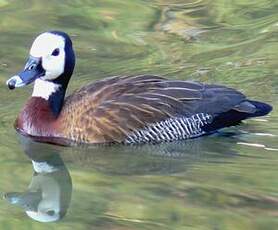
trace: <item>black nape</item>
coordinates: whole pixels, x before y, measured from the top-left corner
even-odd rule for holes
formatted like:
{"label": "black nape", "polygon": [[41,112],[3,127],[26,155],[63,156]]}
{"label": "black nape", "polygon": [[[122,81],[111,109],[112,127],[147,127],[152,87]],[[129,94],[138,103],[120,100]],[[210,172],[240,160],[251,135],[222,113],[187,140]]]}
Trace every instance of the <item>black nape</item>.
{"label": "black nape", "polygon": [[49,104],[54,116],[57,118],[62,108],[64,100],[66,90],[61,87],[59,87],[59,89],[50,95],[48,100]]}

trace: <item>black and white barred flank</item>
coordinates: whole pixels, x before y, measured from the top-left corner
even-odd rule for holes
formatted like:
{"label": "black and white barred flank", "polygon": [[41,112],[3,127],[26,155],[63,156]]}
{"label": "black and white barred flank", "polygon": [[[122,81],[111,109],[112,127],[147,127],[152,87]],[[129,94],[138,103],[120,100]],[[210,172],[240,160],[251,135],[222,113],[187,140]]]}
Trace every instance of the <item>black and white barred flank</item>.
{"label": "black and white barred flank", "polygon": [[205,134],[205,131],[201,128],[212,121],[212,116],[208,114],[199,113],[189,117],[185,117],[169,118],[169,119],[151,124],[144,128],[133,132],[124,140],[124,144],[136,144],[151,143],[155,143],[187,139],[197,137]]}

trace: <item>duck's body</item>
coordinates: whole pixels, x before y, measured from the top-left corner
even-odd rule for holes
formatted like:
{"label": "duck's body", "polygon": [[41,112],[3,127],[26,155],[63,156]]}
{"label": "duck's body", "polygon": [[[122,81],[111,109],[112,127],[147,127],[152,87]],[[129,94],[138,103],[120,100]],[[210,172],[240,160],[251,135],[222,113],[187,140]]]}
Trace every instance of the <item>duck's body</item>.
{"label": "duck's body", "polygon": [[[269,107],[263,104],[265,109],[258,110],[255,104],[247,100],[245,96],[239,92],[222,86],[201,84],[196,82],[169,80],[156,76],[145,75],[130,77],[113,77],[98,81],[82,88],[66,98],[60,113],[56,118],[48,101],[40,97],[31,97],[17,119],[16,127],[21,133],[41,138],[45,137],[48,142],[61,143],[61,141],[83,143],[149,143],[157,143],[163,141],[171,141],[197,137],[224,127],[238,124],[242,120],[257,115],[264,115]],[[228,115],[223,121],[218,118]]]}
{"label": "duck's body", "polygon": [[[35,81],[33,94],[19,115],[15,125],[21,133],[35,137],[41,140],[57,144],[74,143],[122,143],[129,144],[154,143],[192,138],[209,133],[221,128],[237,124],[242,120],[252,117],[265,115],[271,111],[271,106],[264,103],[249,100],[241,93],[233,89],[217,85],[208,85],[196,82],[173,80],[168,80],[162,77],[150,75],[146,75],[123,77],[117,76],[104,79],[84,87],[64,99],[67,84],[73,69],[65,70],[69,65],[67,61],[73,60],[65,55],[65,66],[63,71],[55,78],[53,76],[41,77]],[[58,32],[50,32],[47,36],[66,36]],[[65,47],[70,47],[67,43],[69,38],[65,37]],[[8,82],[9,86],[12,80],[19,80],[14,77]],[[64,53],[67,54],[67,48]]]}

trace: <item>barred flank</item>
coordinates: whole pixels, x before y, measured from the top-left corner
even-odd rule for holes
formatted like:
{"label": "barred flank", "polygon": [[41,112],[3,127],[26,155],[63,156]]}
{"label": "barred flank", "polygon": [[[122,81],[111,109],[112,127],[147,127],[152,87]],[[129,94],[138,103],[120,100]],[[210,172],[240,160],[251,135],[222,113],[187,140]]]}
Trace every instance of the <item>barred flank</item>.
{"label": "barred flank", "polygon": [[212,117],[211,115],[202,113],[198,113],[190,117],[184,117],[170,118],[160,122],[153,123],[142,129],[133,132],[124,140],[123,144],[131,144],[154,143],[158,143],[164,141],[170,141],[186,139],[190,138],[197,137],[206,133],[202,129],[203,126],[207,124],[211,121]]}

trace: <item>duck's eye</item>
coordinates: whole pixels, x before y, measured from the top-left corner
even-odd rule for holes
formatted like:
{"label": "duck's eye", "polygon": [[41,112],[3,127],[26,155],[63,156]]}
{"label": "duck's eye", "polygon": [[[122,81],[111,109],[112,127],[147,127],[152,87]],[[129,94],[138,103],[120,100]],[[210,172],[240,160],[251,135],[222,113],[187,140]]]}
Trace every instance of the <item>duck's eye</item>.
{"label": "duck's eye", "polygon": [[60,52],[59,48],[56,48],[52,53],[51,55],[54,56],[58,56]]}
{"label": "duck's eye", "polygon": [[46,212],[49,216],[53,216],[55,213],[55,211],[54,210],[50,210]]}

